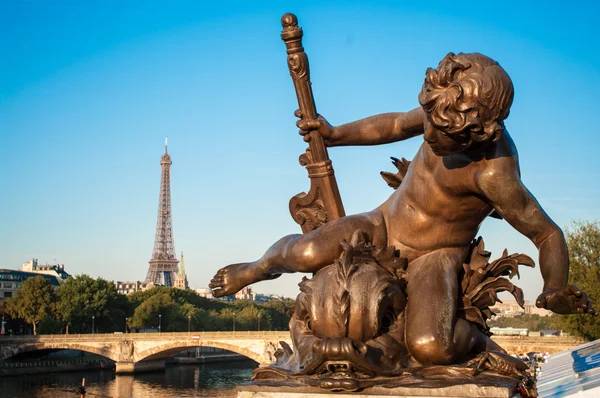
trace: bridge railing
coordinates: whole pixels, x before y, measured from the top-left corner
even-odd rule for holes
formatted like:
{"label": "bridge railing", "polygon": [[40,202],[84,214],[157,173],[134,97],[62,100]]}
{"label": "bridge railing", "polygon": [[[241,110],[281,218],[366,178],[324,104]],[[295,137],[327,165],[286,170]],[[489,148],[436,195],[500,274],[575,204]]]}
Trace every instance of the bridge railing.
{"label": "bridge railing", "polygon": [[212,339],[272,339],[283,338],[285,339],[290,337],[289,331],[200,331],[196,332],[153,332],[98,334],[56,334],[16,336],[0,336],[0,343],[19,342],[60,341],[70,340],[74,341],[123,340],[140,340],[149,339],[153,340],[160,339]]}
{"label": "bridge railing", "polygon": [[[212,340],[249,340],[290,340],[290,331],[197,331],[199,332],[151,332],[111,334],[58,334],[18,336],[0,336],[0,345],[13,343],[18,344],[40,342],[46,343],[59,342],[69,342],[73,343],[82,342],[115,341],[132,340],[140,341],[147,340]],[[551,343],[557,346],[574,346],[582,343],[582,340],[574,337],[548,336],[495,336],[491,338],[502,346],[511,345],[534,344],[547,344]]]}
{"label": "bridge railing", "polygon": [[498,343],[517,342],[536,342],[538,341],[548,343],[548,342],[567,343],[582,343],[584,340],[578,337],[570,336],[498,336],[494,335],[490,338]]}

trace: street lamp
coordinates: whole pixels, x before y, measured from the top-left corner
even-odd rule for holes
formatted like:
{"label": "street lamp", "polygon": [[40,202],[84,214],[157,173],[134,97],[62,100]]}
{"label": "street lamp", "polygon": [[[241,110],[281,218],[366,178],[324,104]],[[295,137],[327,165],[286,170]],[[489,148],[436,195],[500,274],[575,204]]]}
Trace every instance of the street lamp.
{"label": "street lamp", "polygon": [[128,317],[126,317],[125,320],[125,332],[127,335],[128,331]]}
{"label": "street lamp", "polygon": [[159,333],[161,333],[161,320],[162,316],[163,315],[159,314]]}
{"label": "street lamp", "polygon": [[233,312],[233,331],[235,334],[235,318],[236,314],[237,313]]}
{"label": "street lamp", "polygon": [[191,315],[188,315],[188,333],[190,333],[191,329]]}
{"label": "street lamp", "polygon": [[260,324],[261,314],[258,314],[258,320],[257,331],[260,331]]}
{"label": "street lamp", "polygon": [[92,334],[94,334],[94,323],[95,317],[93,314],[92,319]]}

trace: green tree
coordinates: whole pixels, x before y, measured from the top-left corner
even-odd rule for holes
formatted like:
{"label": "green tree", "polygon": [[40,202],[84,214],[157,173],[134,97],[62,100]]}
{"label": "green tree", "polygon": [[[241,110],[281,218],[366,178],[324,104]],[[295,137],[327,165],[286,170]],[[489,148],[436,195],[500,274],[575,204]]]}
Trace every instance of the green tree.
{"label": "green tree", "polygon": [[39,324],[37,329],[38,333],[43,334],[57,334],[61,332],[65,324],[60,320],[54,317],[48,316],[41,320]]}
{"label": "green tree", "polygon": [[220,311],[220,310],[229,306],[229,304],[216,300],[210,300],[200,296],[192,290],[186,290],[163,286],[156,286],[156,287],[143,291],[135,292],[127,296],[127,297],[133,308],[139,306],[142,302],[151,297],[158,294],[165,294],[172,298],[176,302],[180,304],[189,303],[198,308],[202,308],[208,311],[213,310]]}
{"label": "green tree", "polygon": [[199,309],[192,304],[190,303],[185,303],[181,305],[181,310],[183,314],[187,317],[195,317],[199,311]]}
{"label": "green tree", "polygon": [[14,298],[8,300],[6,306],[6,311],[10,316],[23,319],[28,323],[32,324],[34,336],[37,332],[37,326],[44,318],[52,316],[54,311],[55,293],[53,286],[50,282],[41,276],[37,276],[34,278],[29,278],[22,283],[21,288],[16,294]]}
{"label": "green tree", "polygon": [[148,290],[136,292],[127,296],[133,315],[130,325],[136,327],[156,327],[158,322],[158,314],[162,315],[162,331],[187,331],[189,322],[191,331],[231,331],[233,327],[234,314],[235,312],[235,326],[237,331],[258,330],[260,321],[260,330],[287,330],[290,317],[289,307],[294,306],[294,301],[272,301],[262,306],[250,301],[242,300],[229,303],[217,300],[209,300],[200,296],[193,291],[161,286],[158,286]]}
{"label": "green tree", "polygon": [[234,321],[236,324],[236,330],[239,330],[239,323],[236,318],[237,312],[235,307],[229,307],[231,308],[226,308],[219,312],[217,316],[219,321],[218,323],[219,327],[219,330],[232,331],[234,328]]}
{"label": "green tree", "polygon": [[234,302],[236,317],[236,330],[245,331],[247,330],[254,331],[258,330],[258,323],[260,317],[261,329],[263,330],[267,330],[271,328],[271,314],[266,310],[257,304],[247,301]]}
{"label": "green tree", "polygon": [[[145,300],[135,309],[130,325],[133,327],[156,327],[160,326],[161,331],[187,331],[187,326],[188,322],[187,313],[184,312],[183,305],[179,304],[166,292],[162,292],[154,295]],[[186,306],[187,311],[191,310],[190,306]]]}
{"label": "green tree", "polygon": [[200,308],[196,314],[192,319],[191,326],[191,331],[205,331],[218,330],[214,325],[214,321],[209,312],[204,309]]}
{"label": "green tree", "polygon": [[[209,314],[210,323],[206,330],[219,331],[228,330],[232,330],[232,316],[225,316],[216,310],[209,310],[208,314]],[[225,309],[227,314],[231,315],[231,309]]]}
{"label": "green tree", "polygon": [[551,330],[559,330],[563,329],[563,323],[562,316],[554,314],[554,315],[542,317],[535,314],[525,314],[520,316],[510,317],[494,317],[488,321],[488,326],[493,327],[503,327],[522,328],[526,328],[530,331]]}
{"label": "green tree", "polygon": [[[271,324],[269,329],[276,330],[288,330],[291,316],[290,308],[293,308],[295,305],[295,301],[291,300],[279,301],[274,300],[264,304],[262,307],[267,311],[270,316],[271,320]],[[261,329],[267,330],[267,327],[262,327],[262,319],[261,321]]]}
{"label": "green tree", "polygon": [[195,331],[214,330],[214,323],[209,314],[205,309],[197,307],[190,303],[185,303],[180,306],[182,314],[188,319],[190,331]]}
{"label": "green tree", "polygon": [[[569,251],[570,270],[569,275],[569,283],[575,284],[578,288],[587,293],[591,302],[596,310],[600,310],[600,221],[591,222],[574,222],[566,232],[566,238]],[[589,340],[600,339],[600,317],[588,315],[569,315],[564,317],[563,325],[565,330]]]}
{"label": "green tree", "polygon": [[197,308],[193,304],[189,303],[185,303],[179,306],[181,312],[188,320],[188,327],[191,332],[192,329],[192,320],[194,320],[194,325],[197,323],[196,320],[201,309]]}
{"label": "green tree", "polygon": [[128,303],[126,297],[118,293],[114,284],[101,278],[95,279],[85,275],[80,275],[68,279],[57,290],[58,297],[57,314],[73,330],[79,332],[91,332],[93,323],[96,330],[113,331],[118,329],[117,325],[121,325],[121,320],[125,317]]}

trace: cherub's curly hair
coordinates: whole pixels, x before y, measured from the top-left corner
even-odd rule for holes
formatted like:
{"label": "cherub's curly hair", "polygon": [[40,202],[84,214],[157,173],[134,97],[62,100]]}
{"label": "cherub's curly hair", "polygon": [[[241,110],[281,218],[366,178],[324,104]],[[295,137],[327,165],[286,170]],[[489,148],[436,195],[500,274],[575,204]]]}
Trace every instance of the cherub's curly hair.
{"label": "cherub's curly hair", "polygon": [[419,96],[419,101],[424,110],[429,114],[434,125],[449,134],[461,134],[468,133],[467,138],[475,142],[499,139],[505,129],[503,120],[508,117],[513,99],[514,91],[511,79],[501,66],[495,61],[479,53],[461,54],[448,53],[435,69],[428,68],[423,86]]}

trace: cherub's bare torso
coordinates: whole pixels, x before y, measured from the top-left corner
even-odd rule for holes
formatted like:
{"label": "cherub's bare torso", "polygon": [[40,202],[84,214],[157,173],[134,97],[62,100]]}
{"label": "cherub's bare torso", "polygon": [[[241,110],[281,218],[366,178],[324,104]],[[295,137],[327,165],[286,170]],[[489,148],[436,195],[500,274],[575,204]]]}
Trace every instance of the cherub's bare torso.
{"label": "cherub's bare torso", "polygon": [[435,154],[427,143],[423,143],[412,162],[401,185],[379,209],[382,213],[386,223],[388,237],[388,245],[397,247],[402,254],[412,260],[435,250],[453,248],[466,250],[470,243],[474,239],[483,220],[489,215],[493,208],[480,193],[476,181],[476,175],[492,174],[498,163],[516,164],[516,162],[506,162],[506,157],[517,156],[509,136],[506,132],[506,137],[497,142],[493,151],[505,155],[500,157],[474,159],[463,153],[455,154],[442,157]]}

